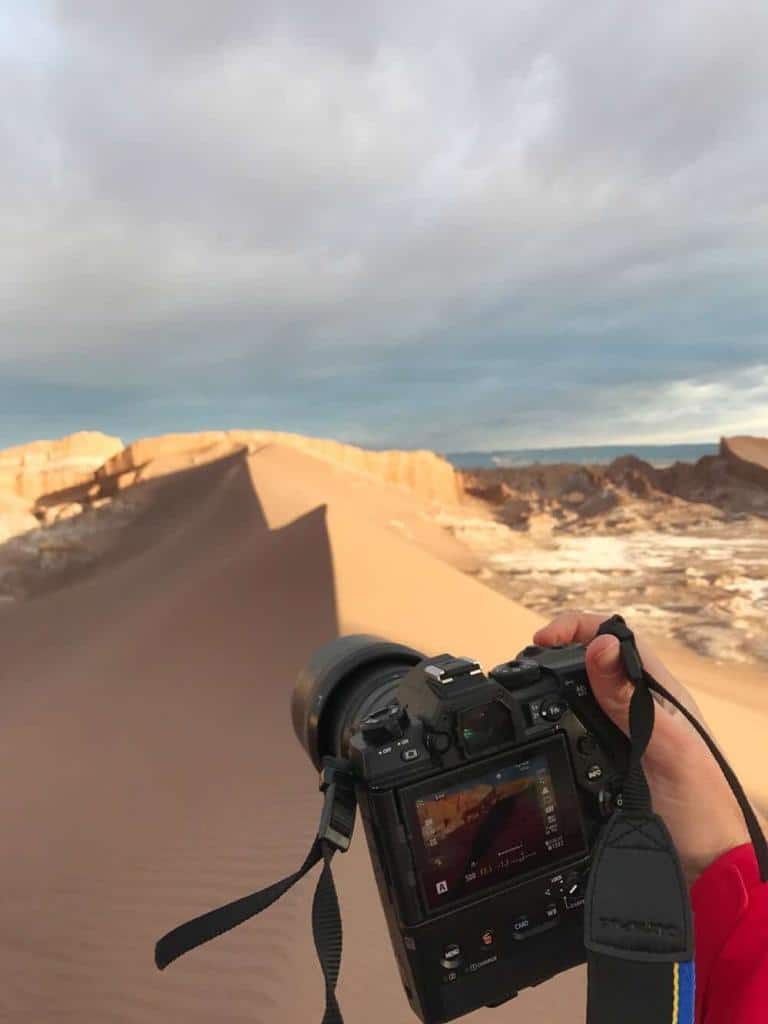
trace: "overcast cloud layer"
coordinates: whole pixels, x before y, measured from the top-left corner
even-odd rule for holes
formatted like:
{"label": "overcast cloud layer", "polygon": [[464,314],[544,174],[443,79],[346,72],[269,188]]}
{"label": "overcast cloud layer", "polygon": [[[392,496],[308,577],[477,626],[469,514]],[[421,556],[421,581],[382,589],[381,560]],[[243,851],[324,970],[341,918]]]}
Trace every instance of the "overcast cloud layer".
{"label": "overcast cloud layer", "polygon": [[448,450],[626,441],[710,440],[722,432],[768,432],[768,8],[763,0],[577,4],[569,0],[449,3],[359,0],[117,0],[111,2],[11,0],[0,15],[0,239],[4,253],[0,290],[0,444],[87,427],[134,435],[222,426],[267,426],[379,445],[427,446]]}

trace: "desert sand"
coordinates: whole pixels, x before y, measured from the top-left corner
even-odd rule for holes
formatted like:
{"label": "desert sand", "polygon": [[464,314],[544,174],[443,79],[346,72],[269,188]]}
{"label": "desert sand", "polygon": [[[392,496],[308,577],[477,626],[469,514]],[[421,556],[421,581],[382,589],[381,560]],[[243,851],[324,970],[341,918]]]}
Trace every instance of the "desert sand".
{"label": "desert sand", "polygon": [[[297,672],[315,647],[341,633],[369,631],[431,652],[475,656],[486,667],[513,656],[543,620],[476,578],[477,559],[436,520],[453,512],[443,494],[439,510],[433,496],[287,443],[264,442],[186,469],[169,464],[164,475],[131,482],[131,510],[93,555],[4,607],[0,619],[2,715],[0,719],[0,818],[3,822],[0,1019],[10,1023],[135,1024],[320,1021],[324,995],[309,922],[314,873],[259,918],[201,948],[159,974],[152,963],[155,939],[181,921],[274,881],[299,866],[313,837],[320,808],[316,776],[290,729],[289,697]],[[346,934],[339,997],[348,1024],[403,1024],[413,1019],[399,981],[361,832],[349,852],[334,863]],[[728,672],[671,642],[663,653],[698,698],[723,747],[756,801],[766,806],[765,737],[768,731],[768,674],[753,666]],[[578,968],[496,1010],[481,1010],[470,1020],[562,1024],[584,1020],[585,972]]]}

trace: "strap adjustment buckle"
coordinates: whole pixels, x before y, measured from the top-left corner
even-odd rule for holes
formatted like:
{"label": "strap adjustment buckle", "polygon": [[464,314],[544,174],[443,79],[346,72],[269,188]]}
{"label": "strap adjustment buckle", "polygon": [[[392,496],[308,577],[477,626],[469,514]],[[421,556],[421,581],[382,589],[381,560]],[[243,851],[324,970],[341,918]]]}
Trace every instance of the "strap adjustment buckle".
{"label": "strap adjustment buckle", "polygon": [[319,788],[324,795],[324,801],[317,836],[321,841],[325,841],[341,852],[346,852],[349,848],[354,827],[356,808],[356,798],[354,788],[354,778],[348,761],[327,756],[322,759],[320,775]]}
{"label": "strap adjustment buckle", "polygon": [[613,635],[620,641],[620,653],[625,673],[633,684],[639,684],[643,679],[643,665],[638,651],[634,633],[626,623],[622,616],[616,614],[602,623],[597,630],[597,635]]}

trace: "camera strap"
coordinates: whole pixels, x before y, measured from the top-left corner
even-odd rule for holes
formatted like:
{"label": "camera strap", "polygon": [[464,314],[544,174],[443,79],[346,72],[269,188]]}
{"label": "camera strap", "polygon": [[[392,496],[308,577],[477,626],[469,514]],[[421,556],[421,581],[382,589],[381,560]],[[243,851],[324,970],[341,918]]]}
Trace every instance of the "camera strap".
{"label": "camera strap", "polygon": [[337,851],[345,852],[349,847],[354,826],[356,806],[353,778],[347,761],[327,757],[322,762],[320,789],[324,794],[324,801],[317,835],[301,867],[294,873],[263,889],[197,917],[175,928],[160,939],[155,946],[155,964],[161,971],[179,957],[255,916],[275,902],[322,860],[323,866],[315,891],[312,908],[312,925],[314,942],[325,981],[326,1003],[322,1024],[344,1024],[335,993],[339,973],[342,947],[342,930],[338,899],[332,875],[331,862]]}
{"label": "camera strap", "polygon": [[586,893],[584,923],[588,970],[588,1024],[694,1024],[695,1000],[694,937],[688,888],[675,846],[662,818],[653,813],[650,793],[641,762],[654,728],[654,691],[679,710],[701,736],[723,772],[739,804],[753,842],[762,881],[768,880],[768,844],[737,777],[705,730],[692,714],[644,668],[631,630],[619,615],[602,623],[597,633],[614,635],[619,639],[624,670],[634,687],[629,710],[630,757],[621,806],[605,826],[596,845]]}

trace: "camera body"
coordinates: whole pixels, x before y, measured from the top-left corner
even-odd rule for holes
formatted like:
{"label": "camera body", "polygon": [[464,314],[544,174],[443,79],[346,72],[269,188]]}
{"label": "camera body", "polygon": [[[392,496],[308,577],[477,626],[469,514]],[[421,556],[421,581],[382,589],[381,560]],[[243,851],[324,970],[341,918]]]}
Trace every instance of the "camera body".
{"label": "camera body", "polygon": [[583,903],[592,850],[601,825],[619,803],[630,750],[626,736],[602,713],[589,687],[582,644],[547,648],[527,647],[515,660],[498,665],[486,675],[475,661],[446,654],[424,659],[401,671],[394,699],[358,720],[348,738],[348,754],[356,780],[356,792],[380,895],[406,994],[414,1011],[427,1024],[441,1024],[485,1005],[494,1006],[584,960]]}

